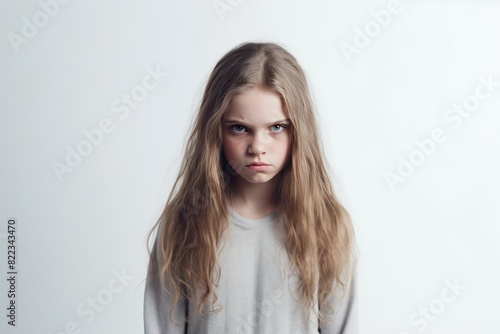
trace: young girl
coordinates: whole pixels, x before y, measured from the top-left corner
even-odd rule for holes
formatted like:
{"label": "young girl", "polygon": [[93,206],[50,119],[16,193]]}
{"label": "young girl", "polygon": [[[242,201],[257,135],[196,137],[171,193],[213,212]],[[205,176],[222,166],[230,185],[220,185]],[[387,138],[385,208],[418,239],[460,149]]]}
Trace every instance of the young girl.
{"label": "young girl", "polygon": [[147,238],[158,228],[150,257],[144,300],[145,334],[183,334],[296,333],[349,334],[358,333],[355,242],[352,224],[348,213],[335,196],[327,170],[309,90],[304,73],[294,57],[282,47],[273,43],[244,43],[229,51],[216,65],[209,78],[178,176],[163,212]]}

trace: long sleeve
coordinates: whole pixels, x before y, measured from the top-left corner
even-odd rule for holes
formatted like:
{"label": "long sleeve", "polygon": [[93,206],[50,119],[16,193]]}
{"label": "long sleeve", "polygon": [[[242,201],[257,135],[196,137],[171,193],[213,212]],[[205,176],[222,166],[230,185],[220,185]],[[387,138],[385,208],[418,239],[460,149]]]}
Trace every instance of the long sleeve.
{"label": "long sleeve", "polygon": [[320,331],[321,334],[359,334],[358,304],[358,278],[356,274],[353,274],[349,289],[346,293],[344,298],[340,301],[336,300],[330,295],[328,302],[333,302],[336,311],[330,322],[325,325]]}
{"label": "long sleeve", "polygon": [[[183,334],[187,333],[187,325],[185,322],[185,314],[187,303],[186,299],[181,299],[177,304],[172,316],[176,323],[173,323],[170,319],[170,310],[173,300],[172,296],[162,288],[157,274],[159,265],[159,251],[157,246],[158,242],[158,232],[152,249],[152,253],[155,258],[149,262],[148,270],[145,287],[144,304],[143,314],[144,318],[144,334]],[[166,283],[169,289],[168,280]]]}

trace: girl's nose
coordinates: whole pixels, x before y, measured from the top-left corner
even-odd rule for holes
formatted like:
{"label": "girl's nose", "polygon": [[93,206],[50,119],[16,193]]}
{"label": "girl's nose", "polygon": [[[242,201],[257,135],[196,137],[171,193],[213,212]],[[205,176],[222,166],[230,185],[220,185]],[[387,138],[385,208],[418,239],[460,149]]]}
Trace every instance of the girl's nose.
{"label": "girl's nose", "polygon": [[248,153],[254,155],[266,154],[265,153],[263,149],[255,148],[253,147],[255,146],[250,145],[248,149]]}
{"label": "girl's nose", "polygon": [[254,141],[250,142],[248,149],[248,153],[251,154],[256,155],[265,154],[265,150],[263,142],[263,138],[259,137],[259,135],[256,135],[253,140]]}

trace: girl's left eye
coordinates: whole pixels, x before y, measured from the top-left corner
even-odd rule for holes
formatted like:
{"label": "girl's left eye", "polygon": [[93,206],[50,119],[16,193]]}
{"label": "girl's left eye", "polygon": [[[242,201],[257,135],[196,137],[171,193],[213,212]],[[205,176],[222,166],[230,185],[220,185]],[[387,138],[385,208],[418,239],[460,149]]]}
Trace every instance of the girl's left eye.
{"label": "girl's left eye", "polygon": [[280,131],[273,131],[275,132],[279,132],[285,128],[286,126],[282,124],[276,124],[271,127],[280,127],[278,130]]}

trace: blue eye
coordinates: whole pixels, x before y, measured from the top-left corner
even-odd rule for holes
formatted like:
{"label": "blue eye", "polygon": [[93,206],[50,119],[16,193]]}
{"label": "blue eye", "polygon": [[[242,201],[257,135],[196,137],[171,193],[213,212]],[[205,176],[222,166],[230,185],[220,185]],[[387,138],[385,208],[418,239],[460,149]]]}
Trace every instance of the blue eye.
{"label": "blue eye", "polygon": [[276,124],[271,127],[276,127],[276,126],[280,127],[279,131],[273,131],[276,132],[281,132],[285,127],[286,129],[286,125],[282,124]]}
{"label": "blue eye", "polygon": [[[271,126],[272,132],[277,133],[281,132],[287,126],[284,124],[276,124]],[[231,125],[230,128],[231,129],[235,132],[240,133],[245,132],[246,127],[238,124],[234,124],[236,125]],[[279,128],[276,128],[277,127]]]}
{"label": "blue eye", "polygon": [[[245,127],[241,125],[233,125],[232,124],[231,129],[235,129],[236,127],[243,128],[244,130]],[[237,132],[241,132],[243,131],[234,130]]]}

